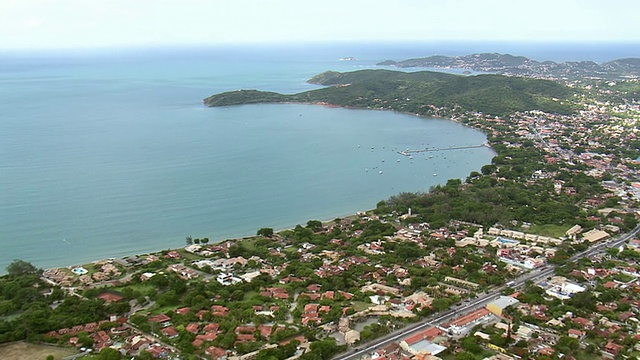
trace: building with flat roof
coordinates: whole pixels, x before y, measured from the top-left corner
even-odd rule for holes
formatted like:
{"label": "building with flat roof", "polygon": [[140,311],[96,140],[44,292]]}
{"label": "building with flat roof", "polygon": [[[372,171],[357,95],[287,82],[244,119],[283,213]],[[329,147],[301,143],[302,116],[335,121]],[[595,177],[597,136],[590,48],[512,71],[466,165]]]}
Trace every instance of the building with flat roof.
{"label": "building with flat roof", "polygon": [[575,225],[568,230],[567,230],[565,234],[567,237],[575,239],[576,235],[582,231],[582,227],[579,225]]}
{"label": "building with flat roof", "polygon": [[494,318],[493,314],[485,308],[481,308],[460,317],[449,322],[440,325],[439,328],[444,331],[452,335],[462,335],[468,332],[475,326],[479,324],[484,324],[488,322]]}
{"label": "building with flat roof", "polygon": [[581,286],[568,281],[564,278],[555,276],[548,284],[541,283],[540,286],[544,288],[547,294],[562,300],[570,299],[575,293],[583,292],[587,290],[587,288]]}
{"label": "building with flat roof", "polygon": [[593,229],[583,234],[583,239],[592,243],[596,242],[609,238],[610,236],[608,233],[602,230]]}
{"label": "building with flat roof", "polygon": [[518,300],[512,297],[506,296],[500,296],[500,297],[486,305],[487,310],[494,314],[498,316],[502,316],[504,310],[510,306],[518,304],[519,302]]}

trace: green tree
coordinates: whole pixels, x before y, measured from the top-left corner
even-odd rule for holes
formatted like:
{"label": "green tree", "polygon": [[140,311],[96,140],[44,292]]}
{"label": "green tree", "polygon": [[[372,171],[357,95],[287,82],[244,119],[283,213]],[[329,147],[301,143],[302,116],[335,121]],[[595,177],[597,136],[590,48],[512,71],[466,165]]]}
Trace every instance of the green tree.
{"label": "green tree", "polygon": [[258,236],[271,237],[273,236],[274,232],[272,228],[260,228],[257,232],[257,234]]}
{"label": "green tree", "polygon": [[40,270],[38,269],[29,262],[23,260],[15,259],[9,264],[6,268],[7,273],[11,276],[18,276],[31,275],[38,274]]}
{"label": "green tree", "polygon": [[137,360],[156,360],[156,359],[153,355],[153,354],[145,350],[144,350],[140,352],[141,353],[134,358]]}
{"label": "green tree", "polygon": [[473,336],[468,336],[460,340],[460,344],[463,349],[469,352],[474,354],[478,354],[482,352],[482,347],[477,343],[477,339]]}
{"label": "green tree", "polygon": [[100,351],[99,355],[96,357],[100,360],[120,360],[122,357],[120,353],[116,350],[112,348],[107,347]]}
{"label": "green tree", "polygon": [[497,168],[497,166],[492,164],[488,164],[481,167],[481,171],[483,175],[489,175],[495,172]]}
{"label": "green tree", "polygon": [[179,304],[180,298],[178,294],[173,290],[169,290],[159,295],[157,299],[157,304],[162,307],[163,306],[177,305]]}
{"label": "green tree", "polygon": [[330,338],[323,340],[315,341],[311,343],[310,348],[311,352],[304,354],[299,358],[303,360],[312,359],[327,360],[332,358],[336,354],[340,351],[340,347],[336,345],[335,339]]}
{"label": "green tree", "polygon": [[323,226],[321,221],[317,220],[309,220],[307,223],[307,228],[315,232],[316,232],[323,228],[321,227]]}
{"label": "green tree", "polygon": [[587,309],[592,311],[596,311],[596,306],[597,300],[591,291],[584,292],[580,292],[575,294],[572,298],[567,301],[567,304],[575,307],[579,309]]}
{"label": "green tree", "polygon": [[432,309],[437,312],[447,310],[451,304],[450,300],[446,298],[436,298],[438,299],[434,299],[431,305]]}
{"label": "green tree", "polygon": [[94,342],[94,340],[85,332],[80,332],[78,335],[78,343],[82,346],[86,348],[90,348],[93,346]]}
{"label": "green tree", "polygon": [[403,260],[409,261],[410,260],[415,259],[423,255],[424,251],[414,242],[404,242],[395,246],[395,253],[397,257]]}
{"label": "green tree", "polygon": [[556,349],[566,354],[571,353],[578,350],[580,348],[580,344],[578,340],[577,339],[566,336],[561,336],[563,337],[560,337],[556,345]]}
{"label": "green tree", "polygon": [[456,353],[455,360],[474,360],[476,359],[474,355],[472,353],[465,351],[463,352]]}

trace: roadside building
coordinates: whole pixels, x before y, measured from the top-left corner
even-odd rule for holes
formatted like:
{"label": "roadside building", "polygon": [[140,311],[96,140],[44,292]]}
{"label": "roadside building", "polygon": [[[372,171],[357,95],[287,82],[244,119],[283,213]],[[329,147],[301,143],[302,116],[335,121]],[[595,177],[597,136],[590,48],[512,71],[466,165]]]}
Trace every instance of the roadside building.
{"label": "roadside building", "polygon": [[435,339],[443,335],[443,332],[439,329],[435,327],[430,328],[418,333],[404,339],[400,343],[400,347],[414,356],[421,355],[436,355],[447,349],[446,347],[434,343]]}
{"label": "roadside building", "polygon": [[593,229],[583,234],[583,239],[592,243],[597,242],[608,238],[611,236],[606,232],[601,230]]}
{"label": "roadside building", "polygon": [[481,324],[485,324],[494,318],[493,314],[488,310],[484,308],[481,308],[449,322],[440,325],[439,328],[453,336],[458,336],[463,335],[467,333],[475,326]]}
{"label": "roadside building", "polygon": [[586,288],[570,282],[565,281],[560,283],[550,284],[546,286],[545,291],[547,294],[562,300],[566,300],[572,297],[575,293],[583,292],[587,290]]}
{"label": "roadside building", "polygon": [[581,232],[582,231],[582,227],[579,225],[575,225],[568,230],[567,230],[565,234],[568,238],[575,239],[577,234]]}
{"label": "roadside building", "polygon": [[508,296],[500,296],[499,298],[487,304],[486,307],[490,312],[498,316],[502,316],[505,309],[520,302],[516,299]]}
{"label": "roadside building", "polygon": [[350,345],[351,345],[360,340],[360,332],[355,330],[348,330],[344,335],[345,342]]}

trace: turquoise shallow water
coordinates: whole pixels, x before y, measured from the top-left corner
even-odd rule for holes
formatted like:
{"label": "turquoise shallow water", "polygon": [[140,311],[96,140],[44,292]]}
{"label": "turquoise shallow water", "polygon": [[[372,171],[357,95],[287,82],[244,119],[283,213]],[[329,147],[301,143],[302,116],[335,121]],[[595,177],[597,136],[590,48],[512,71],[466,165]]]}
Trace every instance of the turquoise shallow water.
{"label": "turquoise shallow water", "polygon": [[[0,58],[0,245],[0,270],[15,258],[30,261],[39,267],[65,266],[106,258],[182,246],[187,235],[218,240],[254,234],[259,227],[287,228],[311,219],[330,219],[374,207],[381,200],[403,191],[422,191],[449,178],[462,178],[490,161],[493,154],[488,147],[417,155],[412,159],[397,154],[397,150],[482,144],[486,136],[453,122],[378,111],[351,110],[307,105],[256,105],[209,109],[202,106],[201,99],[216,92],[250,87],[291,93],[315,88],[303,81],[324,70],[348,71],[369,67],[381,60],[422,56],[425,50],[407,47],[382,49],[364,46],[358,50],[339,46],[322,50],[300,47],[293,49],[179,49],[109,54],[9,54]],[[336,60],[347,55],[361,59],[353,62]]]}

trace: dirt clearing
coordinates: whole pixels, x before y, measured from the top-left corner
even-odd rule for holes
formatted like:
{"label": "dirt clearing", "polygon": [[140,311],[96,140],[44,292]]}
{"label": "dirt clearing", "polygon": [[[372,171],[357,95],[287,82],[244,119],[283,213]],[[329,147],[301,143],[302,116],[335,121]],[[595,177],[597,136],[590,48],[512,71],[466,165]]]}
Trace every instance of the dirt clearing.
{"label": "dirt clearing", "polygon": [[67,356],[79,353],[73,349],[67,348],[62,348],[54,346],[31,344],[23,342],[15,342],[12,343],[0,345],[0,359],[5,360],[45,360],[48,355],[53,355],[55,360],[59,360]]}

